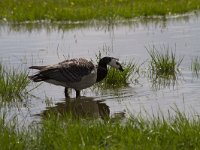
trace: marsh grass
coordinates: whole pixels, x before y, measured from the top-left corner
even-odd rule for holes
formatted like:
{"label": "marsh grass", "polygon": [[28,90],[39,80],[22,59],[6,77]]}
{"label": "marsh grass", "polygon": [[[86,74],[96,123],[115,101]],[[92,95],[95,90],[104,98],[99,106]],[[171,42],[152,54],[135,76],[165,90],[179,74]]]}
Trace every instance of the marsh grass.
{"label": "marsh grass", "polygon": [[193,77],[198,78],[199,78],[200,66],[200,57],[198,56],[197,56],[193,58],[191,64],[191,72],[192,70]]}
{"label": "marsh grass", "polygon": [[0,132],[1,130],[0,138],[0,142],[1,148],[8,149],[37,149],[41,150],[46,149],[116,149],[200,149],[200,118],[194,116],[189,119],[184,114],[179,111],[177,111],[175,115],[167,118],[163,117],[154,117],[150,119],[145,118],[145,119],[141,116],[132,117],[127,120],[126,123],[123,123],[119,120],[113,122],[109,119],[105,121],[93,119],[73,119],[72,116],[68,115],[60,117],[60,115],[52,114],[42,120],[41,123],[35,126],[31,126],[27,129],[23,128],[20,132],[17,130],[15,125],[6,125],[4,120],[0,119]]}
{"label": "marsh grass", "polygon": [[129,19],[135,17],[141,16],[145,16],[145,17],[158,15],[161,16],[165,16],[171,14],[179,14],[191,11],[200,9],[200,0],[181,0],[177,1],[171,0],[162,1],[152,0],[133,0],[135,1],[129,0],[68,0],[70,1],[63,0],[59,0],[59,2],[54,0],[42,0],[44,1],[36,0],[2,0],[0,3],[0,18],[1,20],[18,22],[42,20],[61,21],[77,21],[94,20],[92,19],[101,20],[114,20],[122,18],[125,19]]}
{"label": "marsh grass", "polygon": [[19,69],[10,68],[3,66],[2,62],[0,65],[0,102],[12,102],[18,100],[22,100],[23,97],[27,94],[27,90],[26,88],[30,81],[29,80],[27,75],[28,73]]}
{"label": "marsh grass", "polygon": [[6,123],[5,119],[0,119],[0,140],[1,150],[7,150],[12,149],[19,150],[24,149],[25,145],[24,141],[20,140],[23,137],[20,137],[24,134],[18,134],[18,133],[15,127],[16,125],[16,123],[11,123],[13,124],[7,123]]}
{"label": "marsh grass", "polygon": [[[139,65],[136,65],[138,64],[132,61],[134,60],[129,60],[131,61],[121,63],[122,67],[123,67],[124,71],[122,72],[111,67],[108,67],[108,73],[105,79],[100,82],[101,83],[96,84],[96,87],[103,89],[112,88],[118,88],[122,87],[127,86],[130,84],[128,83],[133,83],[137,82],[138,79],[140,75],[139,74]],[[100,62],[99,61],[103,56],[107,56],[112,55],[112,51],[113,52],[111,48],[105,45],[104,45],[102,49],[102,50],[99,51],[98,54],[94,55],[96,56],[96,62]]]}
{"label": "marsh grass", "polygon": [[136,63],[133,63],[133,61],[129,61],[127,64],[126,62],[122,63],[122,64],[124,71],[122,72],[113,68],[109,67],[108,73],[106,77],[103,81],[99,83],[100,87],[105,88],[117,88],[127,86],[131,83],[135,82],[139,76],[139,68],[138,68]]}
{"label": "marsh grass", "polygon": [[179,75],[181,74],[180,71],[179,67],[183,59],[183,58],[178,59],[176,56],[175,52],[168,47],[164,46],[160,48],[160,52],[155,46],[153,46],[149,48],[146,48],[150,56],[149,71],[149,76],[152,81],[153,81],[153,85],[157,87],[162,86],[168,86],[172,85],[174,86],[177,80],[178,76]]}

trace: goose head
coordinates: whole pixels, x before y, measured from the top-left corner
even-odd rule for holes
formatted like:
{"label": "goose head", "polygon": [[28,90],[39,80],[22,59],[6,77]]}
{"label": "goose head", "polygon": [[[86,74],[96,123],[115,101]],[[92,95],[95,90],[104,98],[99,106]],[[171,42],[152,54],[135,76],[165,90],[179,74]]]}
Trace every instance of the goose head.
{"label": "goose head", "polygon": [[121,71],[124,71],[124,69],[123,69],[121,64],[117,61],[119,61],[119,59],[112,57],[104,57],[100,60],[99,65],[99,66],[107,68],[105,67],[108,65]]}
{"label": "goose head", "polygon": [[108,65],[121,71],[124,71],[124,69],[123,69],[121,64],[117,61],[119,61],[119,59],[111,57],[110,58],[110,63],[109,61]]}

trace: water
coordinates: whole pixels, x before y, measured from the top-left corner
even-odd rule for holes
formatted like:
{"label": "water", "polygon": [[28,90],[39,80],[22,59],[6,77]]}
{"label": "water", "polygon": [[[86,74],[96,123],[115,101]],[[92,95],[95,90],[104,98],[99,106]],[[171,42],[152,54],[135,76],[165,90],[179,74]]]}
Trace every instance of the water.
{"label": "water", "polygon": [[[181,71],[182,75],[179,79],[177,84],[173,88],[172,86],[156,90],[152,87],[152,83],[144,77],[139,78],[139,84],[130,84],[130,86],[116,90],[111,89],[100,91],[89,89],[83,90],[81,101],[78,101],[73,98],[65,102],[63,88],[45,83],[44,83],[31,93],[36,96],[25,101],[26,106],[21,106],[21,110],[18,114],[23,116],[27,116],[26,120],[30,121],[38,119],[38,114],[41,114],[45,109],[49,110],[53,108],[47,106],[47,102],[56,107],[52,109],[63,110],[60,108],[72,109],[80,106],[84,107],[81,113],[76,112],[75,114],[89,114],[93,113],[94,116],[102,117],[102,114],[112,116],[121,115],[122,117],[131,115],[144,114],[157,114],[161,111],[165,116],[168,111],[173,114],[176,107],[187,114],[200,114],[200,95],[199,91],[200,83],[200,79],[194,79],[190,70],[191,60],[194,56],[200,56],[200,21],[198,16],[193,14],[191,15],[173,17],[166,19],[161,19],[135,20],[111,25],[94,23],[89,25],[80,26],[73,28],[66,28],[67,25],[57,24],[52,25],[48,24],[44,25],[36,24],[30,27],[29,24],[15,25],[2,24],[0,27],[0,56],[4,63],[17,67],[21,66],[25,68],[32,65],[54,64],[66,58],[83,57],[90,59],[95,59],[95,54],[104,48],[109,49],[112,56],[117,57],[122,61],[134,59],[135,62],[141,63],[145,62],[150,58],[145,47],[150,47],[154,45],[160,47],[164,45],[169,47],[176,51],[176,55],[180,58],[184,57],[181,67]],[[83,111],[90,107],[95,108],[87,112]],[[72,98],[76,94],[72,91]],[[106,111],[101,109],[106,107]],[[145,71],[145,64],[143,68]]]}

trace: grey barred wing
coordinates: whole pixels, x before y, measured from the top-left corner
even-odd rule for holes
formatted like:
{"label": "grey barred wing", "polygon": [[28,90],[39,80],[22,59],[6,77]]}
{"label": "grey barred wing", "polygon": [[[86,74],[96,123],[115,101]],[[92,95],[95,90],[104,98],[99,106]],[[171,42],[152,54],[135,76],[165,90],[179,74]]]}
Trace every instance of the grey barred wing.
{"label": "grey barred wing", "polygon": [[60,82],[65,82],[70,83],[82,81],[80,80],[85,76],[89,75],[95,68],[96,67],[92,64],[93,63],[84,59],[83,60],[79,59],[78,60],[74,59],[72,60],[70,60],[64,61],[56,65],[47,67],[44,69],[40,71],[40,75],[41,74],[48,80],[52,79]]}

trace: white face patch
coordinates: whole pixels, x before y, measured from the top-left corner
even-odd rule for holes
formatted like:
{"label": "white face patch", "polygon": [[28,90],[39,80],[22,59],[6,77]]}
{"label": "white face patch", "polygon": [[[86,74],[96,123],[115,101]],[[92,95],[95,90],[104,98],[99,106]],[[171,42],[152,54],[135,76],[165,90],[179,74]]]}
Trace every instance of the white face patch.
{"label": "white face patch", "polygon": [[114,58],[107,64],[114,68],[119,69],[120,67],[119,63],[118,62],[117,63],[118,59],[114,59]]}

